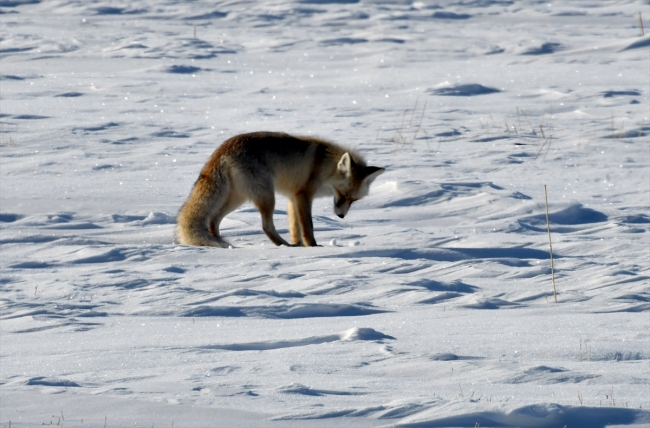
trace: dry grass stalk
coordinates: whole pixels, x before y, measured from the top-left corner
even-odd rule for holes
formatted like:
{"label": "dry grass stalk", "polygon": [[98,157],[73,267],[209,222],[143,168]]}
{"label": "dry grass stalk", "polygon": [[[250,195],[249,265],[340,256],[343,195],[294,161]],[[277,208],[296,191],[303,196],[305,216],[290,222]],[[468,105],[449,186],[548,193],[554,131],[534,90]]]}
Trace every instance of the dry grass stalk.
{"label": "dry grass stalk", "polygon": [[549,242],[550,254],[551,268],[552,276],[552,280],[554,296],[555,303],[558,303],[557,298],[555,281],[554,276],[554,268],[552,248],[549,215],[548,202],[546,185],[544,185],[545,198],[546,206],[546,212],[547,226]]}
{"label": "dry grass stalk", "polygon": [[642,19],[642,15],[640,11],[638,14],[640,28],[641,32],[641,36],[644,36],[644,28]]}
{"label": "dry grass stalk", "polygon": [[[526,114],[522,109],[521,112],[528,125],[531,129],[531,133],[536,136],[537,136],[537,134],[534,128],[531,124]],[[519,116],[519,109],[517,108],[518,118]],[[520,127],[521,129],[521,126]]]}
{"label": "dry grass stalk", "polygon": [[416,139],[422,124],[423,119],[427,104],[427,102],[425,101],[420,118],[418,125],[414,133],[413,138],[411,144],[412,145]]}
{"label": "dry grass stalk", "polygon": [[412,128],[414,119],[418,111],[419,98],[418,97],[411,112],[408,124],[405,125],[405,120],[406,116],[409,112],[409,110],[405,110],[403,114],[400,126],[395,130],[396,134],[392,139],[394,142],[403,146],[407,144],[413,145],[421,128],[424,116],[426,110],[427,102],[425,102],[421,112],[417,127],[411,136],[407,134]]}

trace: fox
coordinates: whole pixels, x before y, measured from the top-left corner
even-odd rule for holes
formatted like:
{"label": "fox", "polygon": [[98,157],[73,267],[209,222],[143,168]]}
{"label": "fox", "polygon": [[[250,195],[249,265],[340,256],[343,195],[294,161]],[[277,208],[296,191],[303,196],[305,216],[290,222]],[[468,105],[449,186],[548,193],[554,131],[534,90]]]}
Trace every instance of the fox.
{"label": "fox", "polygon": [[[353,203],[367,195],[371,184],[386,168],[369,166],[361,155],[354,151],[327,140],[306,136],[296,136],[278,132],[253,132],[234,136],[222,143],[213,153],[201,171],[187,200],[177,215],[177,239],[180,244],[186,245],[228,248],[232,246],[220,236],[219,227],[224,217],[246,202],[251,201],[261,213],[262,230],[275,245],[312,247],[317,245],[314,235],[312,215],[312,205],[315,198],[333,196],[334,212],[339,218],[344,218]],[[287,242],[276,230],[273,219],[276,192],[288,197],[288,215],[291,243]]]}

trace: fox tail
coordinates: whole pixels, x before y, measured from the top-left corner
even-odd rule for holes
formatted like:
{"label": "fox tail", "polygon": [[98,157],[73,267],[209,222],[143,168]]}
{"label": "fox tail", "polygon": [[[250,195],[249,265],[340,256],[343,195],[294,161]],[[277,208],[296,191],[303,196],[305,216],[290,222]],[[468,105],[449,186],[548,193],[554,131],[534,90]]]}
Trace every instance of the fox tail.
{"label": "fox tail", "polygon": [[180,244],[199,246],[207,246],[229,248],[230,244],[219,236],[218,225],[220,218],[215,225],[214,221],[226,202],[230,187],[230,180],[224,172],[222,167],[217,167],[215,171],[211,174],[202,173],[193,188],[189,198],[180,211],[177,217],[177,226],[176,233],[177,239]]}

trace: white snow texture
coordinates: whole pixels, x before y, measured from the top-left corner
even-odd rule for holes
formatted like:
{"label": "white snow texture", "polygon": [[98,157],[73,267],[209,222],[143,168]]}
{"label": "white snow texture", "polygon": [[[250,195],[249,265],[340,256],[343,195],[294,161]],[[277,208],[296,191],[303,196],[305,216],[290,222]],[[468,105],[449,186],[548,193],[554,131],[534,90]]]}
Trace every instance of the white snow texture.
{"label": "white snow texture", "polygon": [[[650,426],[650,84],[650,12],[647,1],[362,0],[221,1],[0,0],[0,426],[128,427],[561,427]],[[315,248],[276,248],[262,232],[259,212],[249,203],[227,216],[220,228],[233,249],[187,247],[174,243],[175,217],[209,155],[231,135],[262,130],[317,136],[350,146],[386,171],[343,221],[334,216],[331,197],[314,203]],[[288,238],[285,198],[277,197],[275,220],[279,233]],[[547,190],[557,304],[553,290],[544,186]]]}

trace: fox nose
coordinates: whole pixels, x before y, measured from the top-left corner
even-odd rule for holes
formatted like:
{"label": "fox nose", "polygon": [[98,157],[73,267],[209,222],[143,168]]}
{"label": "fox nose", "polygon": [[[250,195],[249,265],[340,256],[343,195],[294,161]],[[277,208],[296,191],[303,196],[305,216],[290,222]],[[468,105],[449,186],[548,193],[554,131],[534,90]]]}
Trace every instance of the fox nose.
{"label": "fox nose", "polygon": [[338,217],[342,219],[345,217],[345,214],[337,214]]}

